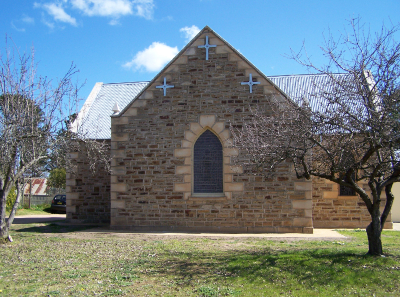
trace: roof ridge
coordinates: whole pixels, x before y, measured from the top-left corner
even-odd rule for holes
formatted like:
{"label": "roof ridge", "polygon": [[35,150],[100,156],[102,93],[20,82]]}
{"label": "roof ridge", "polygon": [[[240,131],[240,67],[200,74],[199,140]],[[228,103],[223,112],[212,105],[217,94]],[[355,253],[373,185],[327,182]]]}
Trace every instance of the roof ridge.
{"label": "roof ridge", "polygon": [[151,81],[138,81],[136,82],[121,82],[107,83],[103,83],[103,85],[107,85],[118,84],[135,84],[144,83],[148,83]]}
{"label": "roof ridge", "polygon": [[[272,77],[289,77],[306,76],[318,76],[329,75],[329,74],[321,73],[317,73],[315,74],[296,74],[280,75],[268,75],[267,77],[271,78]],[[330,74],[337,75],[345,75],[348,73],[330,73]]]}

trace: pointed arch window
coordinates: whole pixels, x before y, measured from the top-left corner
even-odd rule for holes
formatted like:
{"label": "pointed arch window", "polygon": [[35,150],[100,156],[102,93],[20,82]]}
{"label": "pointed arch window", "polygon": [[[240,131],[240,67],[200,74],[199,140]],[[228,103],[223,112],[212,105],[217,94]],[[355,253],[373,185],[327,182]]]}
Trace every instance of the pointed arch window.
{"label": "pointed arch window", "polygon": [[[348,151],[346,151],[346,152],[344,155],[342,160],[343,164],[343,168],[347,168],[351,165],[355,163],[355,158],[352,152]],[[340,185],[339,190],[339,196],[356,196],[356,192],[355,191],[353,188],[342,185]],[[355,181],[356,179],[356,174],[352,172],[351,179]]]}
{"label": "pointed arch window", "polygon": [[218,194],[223,193],[223,151],[221,142],[217,136],[209,130],[206,130],[197,140],[194,146],[193,171],[194,175],[194,179],[193,194]]}

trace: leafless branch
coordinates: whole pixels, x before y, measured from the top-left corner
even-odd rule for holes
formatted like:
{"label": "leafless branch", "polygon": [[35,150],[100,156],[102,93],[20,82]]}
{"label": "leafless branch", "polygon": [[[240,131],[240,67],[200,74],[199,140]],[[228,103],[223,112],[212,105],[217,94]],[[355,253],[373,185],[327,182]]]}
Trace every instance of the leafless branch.
{"label": "leafless branch", "polygon": [[[330,33],[325,39],[325,45],[321,48],[328,61],[325,66],[319,67],[312,62],[304,48],[299,52],[292,51],[290,58],[307,67],[314,74],[313,90],[299,98],[289,98],[298,104],[295,106],[289,102],[270,103],[271,109],[253,111],[252,122],[244,124],[241,129],[231,128],[234,141],[233,145],[251,157],[243,160],[237,159],[255,173],[271,176],[282,163],[289,162],[293,164],[297,177],[302,178],[320,177],[353,189],[364,201],[371,216],[372,224],[367,231],[376,239],[388,216],[392,202],[391,186],[395,181],[399,181],[399,158],[397,152],[400,148],[400,45],[395,39],[395,34],[400,30],[400,24],[391,28],[382,27],[381,31],[373,35],[357,18],[350,21],[350,30],[335,40]],[[387,199],[384,213],[380,216],[379,211],[381,196],[385,189]],[[369,191],[362,188],[357,182],[368,181]],[[311,107],[300,102],[312,102]]]}

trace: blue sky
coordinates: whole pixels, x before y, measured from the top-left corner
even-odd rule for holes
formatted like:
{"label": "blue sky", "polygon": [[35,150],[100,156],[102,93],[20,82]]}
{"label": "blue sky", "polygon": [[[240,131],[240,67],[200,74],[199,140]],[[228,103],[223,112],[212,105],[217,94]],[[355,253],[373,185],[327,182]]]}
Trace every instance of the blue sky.
{"label": "blue sky", "polygon": [[20,51],[29,51],[33,45],[39,74],[52,78],[62,77],[73,61],[80,71],[78,77],[81,82],[87,81],[79,95],[85,100],[95,83],[100,82],[108,83],[151,80],[165,64],[173,58],[199,30],[208,25],[240,52],[266,75],[299,74],[308,72],[305,68],[284,56],[290,53],[290,49],[299,50],[304,42],[307,50],[317,64],[325,63],[318,47],[324,43],[323,34],[330,31],[336,36],[346,28],[347,20],[358,16],[374,31],[379,30],[383,23],[389,26],[400,22],[400,0],[334,0],[295,0],[265,1],[212,0],[30,0],[1,0],[0,5],[1,28],[0,49],[3,54],[6,34],[11,38]]}

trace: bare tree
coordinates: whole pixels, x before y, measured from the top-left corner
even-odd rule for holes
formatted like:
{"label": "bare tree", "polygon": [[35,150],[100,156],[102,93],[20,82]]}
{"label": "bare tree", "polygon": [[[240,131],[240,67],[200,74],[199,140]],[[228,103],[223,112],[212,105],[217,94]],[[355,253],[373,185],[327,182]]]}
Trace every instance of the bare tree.
{"label": "bare tree", "polygon": [[[317,67],[305,56],[294,54],[292,58],[304,65],[315,74],[311,87],[298,98],[287,98],[287,101],[271,102],[271,111],[254,111],[252,122],[247,123],[240,129],[231,128],[234,138],[234,145],[241,150],[248,153],[250,161],[247,165],[257,172],[269,175],[284,162],[292,162],[298,178],[320,177],[354,190],[364,202],[371,217],[371,222],[366,229],[369,243],[369,255],[382,255],[381,232],[390,212],[394,197],[391,190],[393,183],[400,180],[400,163],[396,152],[399,148],[400,141],[398,116],[400,99],[399,95],[400,69],[400,44],[394,40],[400,26],[389,28],[382,27],[381,31],[372,36],[356,19],[350,22],[351,33],[342,35],[336,42],[331,35],[322,49],[329,61],[326,67]],[[383,193],[387,194],[383,212],[380,211]],[[368,189],[363,189],[360,185],[360,180],[368,183]]]}
{"label": "bare tree", "polygon": [[[78,88],[72,80],[77,71],[73,64],[67,72],[64,77],[56,81],[49,80],[45,77],[41,77],[36,74],[37,66],[34,61],[34,52],[20,54],[15,46],[10,47],[6,46],[5,51],[0,56],[1,69],[0,74],[0,242],[11,241],[9,231],[22,196],[26,177],[28,173],[35,171],[51,159],[54,163],[59,159],[65,160],[65,152],[72,150],[78,150],[83,147],[91,153],[90,157],[94,164],[101,162],[108,168],[108,151],[104,143],[88,140],[78,133],[69,133],[65,127],[65,120],[70,118],[72,111],[77,108]],[[17,197],[7,221],[6,219],[6,197],[14,185],[17,190]],[[96,169],[95,164],[91,168]]]}

